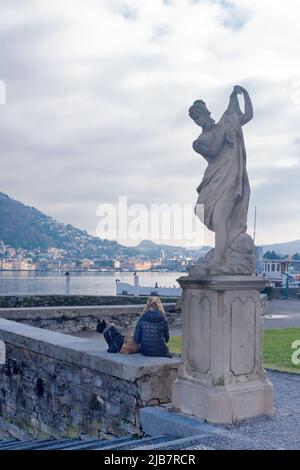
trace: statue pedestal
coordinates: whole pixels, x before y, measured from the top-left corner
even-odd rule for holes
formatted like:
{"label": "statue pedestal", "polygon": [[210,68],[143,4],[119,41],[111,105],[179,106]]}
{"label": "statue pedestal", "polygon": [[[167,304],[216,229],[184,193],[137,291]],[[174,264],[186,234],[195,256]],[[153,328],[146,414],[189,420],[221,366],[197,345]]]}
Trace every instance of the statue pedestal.
{"label": "statue pedestal", "polygon": [[216,276],[199,277],[185,276],[178,280],[183,290],[182,297],[183,331],[183,363],[179,370],[179,375],[173,385],[172,400],[174,406],[184,412],[204,419],[213,423],[232,423],[238,420],[256,416],[273,414],[273,400],[272,387],[262,366],[261,313],[260,289],[264,288],[265,280],[249,276],[216,275]]}

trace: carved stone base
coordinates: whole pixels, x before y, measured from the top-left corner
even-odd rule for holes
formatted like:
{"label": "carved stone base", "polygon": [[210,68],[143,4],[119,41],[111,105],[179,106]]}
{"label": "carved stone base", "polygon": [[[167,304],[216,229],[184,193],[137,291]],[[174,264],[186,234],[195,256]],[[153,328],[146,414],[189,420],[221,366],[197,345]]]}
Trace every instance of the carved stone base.
{"label": "carved stone base", "polygon": [[199,383],[183,379],[177,379],[173,385],[173,393],[172,397],[174,406],[180,408],[181,411],[201,418],[212,423],[232,423],[239,420],[261,415],[273,415],[273,407],[272,402],[273,388],[269,380],[230,385],[232,386],[207,388]]}
{"label": "carved stone base", "polygon": [[187,276],[178,279],[183,290],[182,299],[183,325],[183,364],[179,370],[179,376],[173,386],[172,402],[176,408],[214,423],[229,423],[246,418],[261,415],[273,415],[272,387],[262,366],[261,321],[261,313],[260,290],[266,281],[250,276],[208,276],[200,278]]}

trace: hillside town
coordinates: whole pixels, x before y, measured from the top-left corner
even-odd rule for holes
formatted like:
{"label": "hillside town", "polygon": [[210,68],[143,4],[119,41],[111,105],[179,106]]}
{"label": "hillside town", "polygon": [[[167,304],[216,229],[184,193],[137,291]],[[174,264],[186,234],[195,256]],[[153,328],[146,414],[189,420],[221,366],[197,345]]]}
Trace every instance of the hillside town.
{"label": "hillside town", "polygon": [[[160,270],[185,272],[188,264],[194,259],[189,252],[187,256],[176,252],[168,257],[162,248],[158,256],[149,256],[141,254],[134,256],[130,256],[126,255],[114,257],[110,257],[105,254],[96,258],[83,258],[75,257],[72,252],[58,248],[38,249],[27,250],[22,248],[16,249],[0,240],[0,271],[104,271],[143,271]],[[199,255],[199,251],[195,251],[195,257]]]}
{"label": "hillside town", "polygon": [[[166,253],[162,247],[158,250],[159,255],[155,255],[155,251],[139,252],[132,256],[128,254],[109,256],[105,252],[98,257],[83,258],[68,250],[52,247],[45,249],[40,248],[28,250],[22,248],[18,249],[6,244],[0,239],[0,271],[35,271],[76,272],[147,272],[151,271],[162,272],[186,272],[188,265],[206,254],[208,247],[192,250],[177,250],[175,246],[173,251]],[[294,282],[300,282],[300,253],[282,256],[274,251],[264,251],[262,247],[257,246],[256,251],[257,264],[256,271],[264,275],[275,285],[285,285],[287,273],[293,277]],[[153,243],[144,241],[143,243]]]}

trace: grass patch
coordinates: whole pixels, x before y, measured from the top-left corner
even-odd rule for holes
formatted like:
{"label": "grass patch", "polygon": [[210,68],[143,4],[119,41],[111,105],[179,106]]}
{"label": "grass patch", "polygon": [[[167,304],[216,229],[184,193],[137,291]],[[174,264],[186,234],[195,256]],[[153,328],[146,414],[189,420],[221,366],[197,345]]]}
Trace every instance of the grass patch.
{"label": "grass patch", "polygon": [[[264,367],[289,372],[300,373],[300,364],[295,366],[292,362],[292,355],[295,350],[291,346],[293,342],[300,339],[300,327],[295,328],[273,329],[263,330],[263,349]],[[171,351],[177,353],[181,352],[181,336],[170,337],[169,347]],[[300,358],[300,354],[298,354],[298,358]]]}
{"label": "grass patch", "polygon": [[[263,342],[264,346],[264,366],[270,368],[300,373],[300,364],[295,366],[292,362],[292,355],[295,350],[291,346],[293,342],[300,339],[300,328],[286,328],[280,329],[264,330]],[[300,357],[299,353],[298,357]]]}

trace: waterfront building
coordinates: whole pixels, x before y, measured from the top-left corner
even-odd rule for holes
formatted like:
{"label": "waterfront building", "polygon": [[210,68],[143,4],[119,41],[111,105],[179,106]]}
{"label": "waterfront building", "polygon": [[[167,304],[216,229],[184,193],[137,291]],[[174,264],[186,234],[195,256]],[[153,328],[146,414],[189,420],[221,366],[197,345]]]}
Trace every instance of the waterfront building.
{"label": "waterfront building", "polygon": [[292,261],[293,261],[291,257],[288,257],[284,259],[278,259],[274,260],[270,259],[264,259],[261,263],[261,271],[262,275],[266,277],[277,286],[281,286],[285,279],[285,273],[289,273],[290,265]]}

